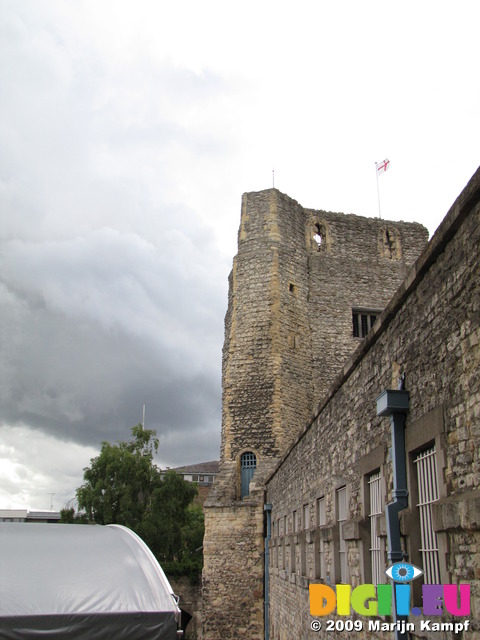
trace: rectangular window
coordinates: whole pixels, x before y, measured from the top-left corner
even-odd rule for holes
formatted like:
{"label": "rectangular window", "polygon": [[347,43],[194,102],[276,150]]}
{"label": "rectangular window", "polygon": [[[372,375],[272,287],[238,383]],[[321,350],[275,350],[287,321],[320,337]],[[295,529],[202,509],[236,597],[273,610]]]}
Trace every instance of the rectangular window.
{"label": "rectangular window", "polygon": [[424,582],[427,584],[440,584],[439,550],[438,549],[437,537],[432,525],[432,504],[439,499],[439,490],[437,476],[437,465],[435,445],[415,456],[414,463],[416,466],[418,486],[418,505],[420,517],[421,550],[424,574]]}
{"label": "rectangular window", "polygon": [[293,533],[295,533],[299,530],[298,517],[297,511],[294,511],[293,514]]}
{"label": "rectangular window", "polygon": [[365,337],[372,327],[375,322],[377,317],[381,312],[377,310],[371,310],[373,311],[353,309],[352,312],[352,321],[353,337],[361,338]]}
{"label": "rectangular window", "polygon": [[346,543],[343,537],[343,526],[347,518],[346,487],[342,487],[336,490],[337,513],[337,517],[339,533],[339,546],[338,551],[340,574],[340,583],[347,583],[347,566],[346,547]]}
{"label": "rectangular window", "polygon": [[303,507],[303,527],[305,530],[310,529],[310,505],[306,504]]}
{"label": "rectangular window", "polygon": [[[324,542],[320,534],[319,536],[318,545],[318,577],[322,579],[326,579],[325,553]],[[325,497],[322,497],[317,500],[317,522],[319,527],[326,525],[326,514]]]}
{"label": "rectangular window", "polygon": [[371,474],[368,478],[369,496],[369,500],[370,542],[371,572],[373,585],[385,583],[384,572],[383,548],[382,541],[379,535],[378,526],[378,518],[383,512],[383,506],[381,486],[381,475],[379,470],[378,472]]}

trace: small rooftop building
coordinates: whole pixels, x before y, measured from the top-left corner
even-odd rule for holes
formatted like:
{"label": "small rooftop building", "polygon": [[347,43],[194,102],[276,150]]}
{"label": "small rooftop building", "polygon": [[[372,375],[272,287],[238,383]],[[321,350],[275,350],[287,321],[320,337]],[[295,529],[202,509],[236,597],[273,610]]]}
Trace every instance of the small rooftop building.
{"label": "small rooftop building", "polygon": [[60,513],[55,511],[32,510],[26,509],[0,509],[0,522],[8,522],[12,523],[17,522],[29,522],[58,523],[61,517]]}
{"label": "small rooftop building", "polygon": [[208,462],[199,463],[171,469],[183,477],[184,480],[188,482],[196,482],[200,486],[211,486],[214,482],[219,470],[219,461],[212,461]]}

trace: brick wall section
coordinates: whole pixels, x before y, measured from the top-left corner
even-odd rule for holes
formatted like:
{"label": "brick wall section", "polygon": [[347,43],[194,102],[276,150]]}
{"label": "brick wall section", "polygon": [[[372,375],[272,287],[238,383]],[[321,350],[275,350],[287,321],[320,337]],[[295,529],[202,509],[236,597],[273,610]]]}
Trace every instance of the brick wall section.
{"label": "brick wall section", "polygon": [[[271,542],[270,593],[270,639],[275,640],[328,637],[327,633],[310,632],[308,583],[318,582],[319,540],[323,542],[326,581],[338,582],[338,527],[335,514],[335,491],[342,486],[347,486],[347,522],[344,529],[347,552],[348,581],[353,587],[368,580],[368,517],[365,511],[367,474],[380,467],[387,502],[391,501],[390,421],[376,416],[376,399],[385,388],[396,388],[397,375],[404,370],[410,398],[410,408],[406,423],[406,439],[410,503],[400,518],[405,548],[411,563],[420,565],[413,454],[428,444],[435,443],[439,468],[440,500],[433,506],[433,520],[439,542],[442,583],[470,583],[472,593],[469,639],[480,639],[480,347],[480,261],[480,169],[468,184],[367,339],[344,367],[326,398],[320,403],[314,420],[287,454],[267,484],[267,501],[271,503],[274,535]],[[301,512],[304,504],[309,504],[312,517],[309,530],[295,534],[290,530],[293,511]],[[320,528],[315,518],[317,500],[323,496],[326,501],[326,524]],[[290,527],[286,536],[278,525],[286,517]],[[385,521],[380,519],[381,533],[385,537]],[[376,637],[371,631],[355,637]],[[447,633],[441,637],[453,638],[453,633]]]}
{"label": "brick wall section", "polygon": [[[222,439],[219,475],[205,505],[206,523],[203,582],[204,634],[206,640],[238,638],[240,629],[248,629],[248,640],[263,638],[263,510],[265,481],[311,417],[315,401],[324,395],[346,359],[361,342],[352,337],[352,307],[382,309],[403,280],[408,268],[426,244],[428,233],[422,225],[386,222],[378,219],[304,209],[294,200],[276,189],[243,195],[237,254],[229,281],[229,298],[225,324],[222,379]],[[249,498],[240,501],[240,454],[251,450],[258,458]],[[322,237],[319,244],[314,238],[315,234]]]}

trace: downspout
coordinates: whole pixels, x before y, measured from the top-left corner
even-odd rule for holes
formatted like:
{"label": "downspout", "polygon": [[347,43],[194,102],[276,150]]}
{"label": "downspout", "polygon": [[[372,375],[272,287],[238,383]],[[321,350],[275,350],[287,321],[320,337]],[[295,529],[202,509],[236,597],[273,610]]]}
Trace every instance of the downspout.
{"label": "downspout", "polygon": [[264,560],[265,564],[264,575],[264,621],[265,629],[264,634],[265,640],[269,640],[269,544],[271,536],[271,516],[272,504],[264,504],[264,510],[266,513],[266,522],[267,522],[265,543]]}
{"label": "downspout", "polygon": [[[390,416],[392,445],[393,489],[392,493],[393,501],[386,506],[387,537],[388,543],[388,558],[391,564],[405,560],[401,545],[399,513],[408,506],[408,496],[406,470],[405,439],[405,420],[409,407],[409,391],[403,390],[385,390],[377,399],[377,416]],[[400,624],[400,629],[396,628],[395,633],[396,640],[407,640],[409,634],[401,629],[405,629],[405,624]],[[409,617],[397,615],[395,597],[393,616],[394,622],[405,623]]]}

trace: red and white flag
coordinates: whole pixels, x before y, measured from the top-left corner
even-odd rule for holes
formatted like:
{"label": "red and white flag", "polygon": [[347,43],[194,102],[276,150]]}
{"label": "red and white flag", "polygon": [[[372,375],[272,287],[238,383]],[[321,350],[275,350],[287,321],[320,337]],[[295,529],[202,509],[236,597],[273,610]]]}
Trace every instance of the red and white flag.
{"label": "red and white flag", "polygon": [[385,173],[389,168],[390,166],[390,160],[386,159],[379,163],[376,163],[376,167],[377,175]]}

